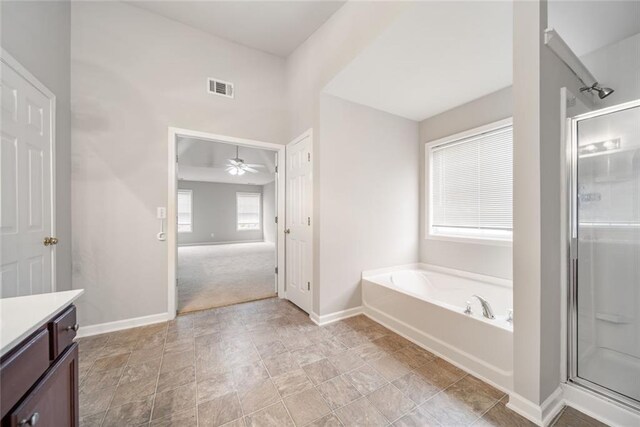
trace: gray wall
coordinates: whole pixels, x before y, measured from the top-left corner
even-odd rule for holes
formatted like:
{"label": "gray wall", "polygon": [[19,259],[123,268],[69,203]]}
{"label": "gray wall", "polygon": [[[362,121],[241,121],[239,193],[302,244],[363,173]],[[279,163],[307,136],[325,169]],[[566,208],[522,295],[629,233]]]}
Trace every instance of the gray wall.
{"label": "gray wall", "polygon": [[56,232],[59,242],[56,248],[56,272],[57,290],[71,290],[71,178],[70,131],[71,127],[70,106],[70,5],[68,1],[51,2],[47,1],[1,1],[0,6],[1,26],[0,45],[28,70],[56,96],[56,151],[55,156]]}
{"label": "gray wall", "polygon": [[319,316],[360,306],[362,302],[360,280],[362,271],[416,262],[418,253],[419,172],[418,149],[418,123],[328,95],[322,94],[320,102],[320,131],[322,138],[319,161],[320,174],[314,184],[319,186],[320,197],[319,256],[320,263]]}
{"label": "gray wall", "polygon": [[179,189],[192,189],[192,214],[193,228],[191,233],[178,233],[178,244],[219,243],[228,242],[263,241],[263,230],[251,231],[237,231],[236,212],[237,212],[236,197],[237,192],[262,193],[262,186],[237,184],[185,181],[180,180],[178,184]]}
{"label": "gray wall", "polygon": [[264,241],[274,243],[276,242],[277,227],[276,228],[275,218],[277,210],[276,207],[277,202],[276,199],[276,185],[274,181],[263,186],[263,227]]}
{"label": "gray wall", "polygon": [[420,122],[420,207],[421,211],[420,218],[420,258],[422,262],[501,278],[512,279],[512,250],[510,246],[503,246],[475,243],[471,244],[458,242],[426,239],[426,212],[428,197],[425,181],[427,171],[425,167],[425,143],[497,121],[511,117],[513,109],[512,88],[508,87]]}
{"label": "gray wall", "polygon": [[[167,312],[168,243],[156,240],[160,222],[156,218],[156,208],[168,204],[168,130],[170,126],[276,143],[287,143],[284,59],[226,41],[122,2],[72,2],[71,72],[72,79],[73,233],[73,287],[86,289],[78,305],[81,325],[91,325]],[[215,77],[236,83],[236,97],[232,99],[210,95],[205,90],[207,77]]]}

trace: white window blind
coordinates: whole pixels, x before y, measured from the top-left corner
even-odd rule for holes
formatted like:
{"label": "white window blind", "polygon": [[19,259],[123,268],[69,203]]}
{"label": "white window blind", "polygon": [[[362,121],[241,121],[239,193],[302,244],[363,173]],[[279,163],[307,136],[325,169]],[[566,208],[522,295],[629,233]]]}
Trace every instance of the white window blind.
{"label": "white window blind", "polygon": [[178,216],[178,232],[192,232],[192,190],[178,190],[177,206]]}
{"label": "white window blind", "polygon": [[512,225],[513,139],[512,125],[510,125],[462,139],[435,146],[430,149],[431,158],[430,209],[431,213],[430,234],[435,235],[511,240],[512,234]]}
{"label": "white window blind", "polygon": [[237,230],[260,230],[261,202],[261,193],[237,193]]}

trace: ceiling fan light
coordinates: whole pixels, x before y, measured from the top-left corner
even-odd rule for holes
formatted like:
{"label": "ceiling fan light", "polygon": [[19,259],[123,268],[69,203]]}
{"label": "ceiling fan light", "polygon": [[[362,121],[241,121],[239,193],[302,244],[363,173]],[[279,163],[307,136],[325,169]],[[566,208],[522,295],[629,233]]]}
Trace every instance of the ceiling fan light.
{"label": "ceiling fan light", "polygon": [[238,169],[236,168],[229,168],[228,171],[231,175],[237,175],[238,173]]}
{"label": "ceiling fan light", "polygon": [[242,175],[246,172],[241,168],[238,168],[237,173],[238,175]]}

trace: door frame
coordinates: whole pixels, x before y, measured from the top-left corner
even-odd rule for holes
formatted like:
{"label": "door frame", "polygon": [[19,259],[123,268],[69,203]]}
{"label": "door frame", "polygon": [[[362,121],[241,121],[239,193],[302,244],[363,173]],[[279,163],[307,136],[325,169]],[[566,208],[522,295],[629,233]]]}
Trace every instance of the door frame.
{"label": "door frame", "polygon": [[[56,178],[56,167],[56,96],[30,72],[23,66],[4,49],[0,47],[0,62],[2,62],[11,68],[45,96],[49,100],[50,108],[50,140],[49,144],[50,154],[50,199],[51,221],[51,236],[56,236]],[[51,261],[51,292],[55,292],[57,287],[56,284],[56,246],[52,245],[50,253]]]}
{"label": "door frame", "polygon": [[177,250],[178,246],[177,235],[177,224],[174,220],[177,216],[177,192],[178,186],[177,167],[177,137],[184,137],[193,138],[246,147],[270,150],[277,154],[276,161],[277,170],[276,175],[276,209],[278,220],[276,225],[277,239],[277,248],[276,265],[278,269],[277,280],[277,294],[279,298],[286,298],[285,285],[285,236],[284,232],[285,220],[285,169],[280,169],[282,164],[286,161],[285,145],[262,141],[228,136],[174,127],[168,127],[168,180],[166,234],[168,253],[168,311],[169,319],[175,318],[177,311]]}
{"label": "door frame", "polygon": [[567,327],[565,351],[567,361],[564,381],[595,393],[617,404],[636,410],[640,407],[636,401],[588,380],[578,376],[578,350],[577,346],[578,332],[577,328],[578,314],[578,301],[577,296],[579,255],[578,250],[578,229],[579,223],[577,202],[578,198],[578,142],[577,138],[578,125],[581,121],[634,108],[640,108],[640,99],[592,111],[567,118],[568,125],[566,140],[568,145],[567,150],[566,182],[567,188],[565,201],[567,209],[567,222],[565,238],[567,242],[566,265],[567,272],[566,279],[567,283],[566,308],[566,318]]}

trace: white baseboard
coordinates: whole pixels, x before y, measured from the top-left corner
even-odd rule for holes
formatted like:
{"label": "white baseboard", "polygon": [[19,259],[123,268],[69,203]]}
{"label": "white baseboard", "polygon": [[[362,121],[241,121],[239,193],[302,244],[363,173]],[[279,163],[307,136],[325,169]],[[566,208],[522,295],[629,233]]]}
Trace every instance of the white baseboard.
{"label": "white baseboard", "polygon": [[565,405],[562,388],[558,387],[540,406],[514,392],[509,394],[509,401],[506,406],[510,409],[539,426],[548,427]]}
{"label": "white baseboard", "polygon": [[268,242],[264,240],[242,240],[240,241],[234,241],[206,242],[184,243],[179,243],[178,245],[179,247],[194,246],[218,245],[236,244],[249,243],[274,243],[272,242]]}
{"label": "white baseboard", "polygon": [[86,337],[111,332],[137,327],[164,322],[171,319],[170,313],[160,313],[157,314],[121,320],[99,324],[84,326],[80,325],[77,335],[78,338]]}
{"label": "white baseboard", "polygon": [[314,312],[310,313],[310,319],[319,326],[323,326],[334,322],[340,320],[362,314],[362,305],[357,307],[324,315],[319,315]]}
{"label": "white baseboard", "polygon": [[619,403],[596,394],[582,387],[569,383],[561,384],[564,392],[565,403],[579,411],[610,426],[640,426],[640,413],[626,407]]}

